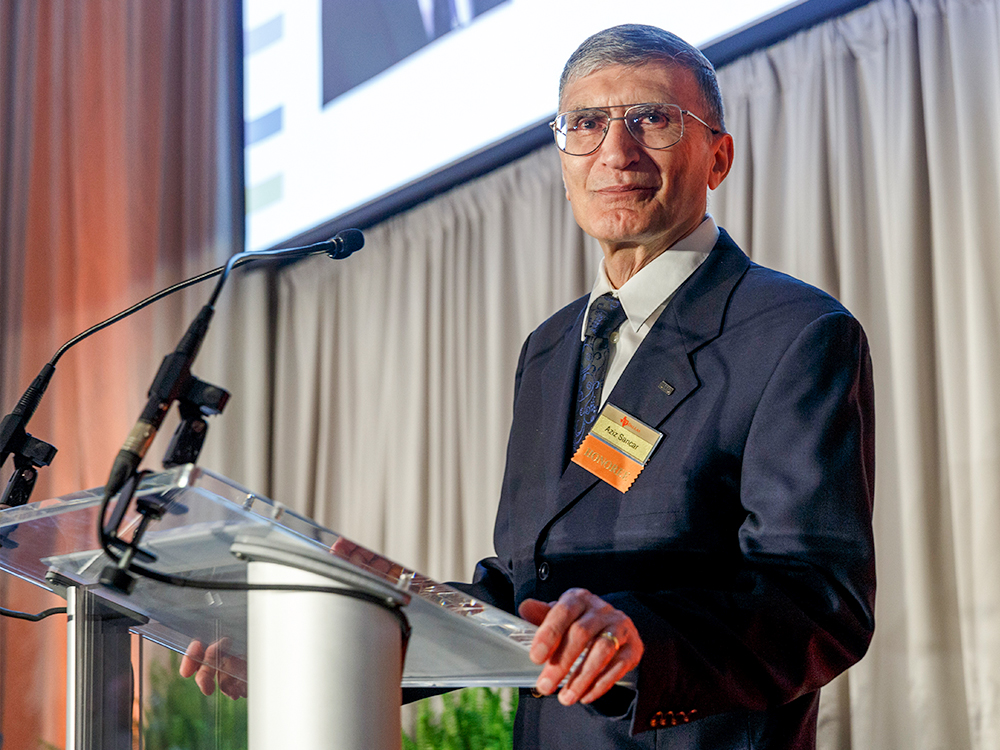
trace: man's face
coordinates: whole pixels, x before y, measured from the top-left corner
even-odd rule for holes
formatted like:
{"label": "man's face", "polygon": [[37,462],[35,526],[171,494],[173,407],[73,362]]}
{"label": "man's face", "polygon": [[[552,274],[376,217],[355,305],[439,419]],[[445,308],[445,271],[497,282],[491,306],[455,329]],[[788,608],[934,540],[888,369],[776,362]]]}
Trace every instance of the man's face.
{"label": "man's face", "polygon": [[[560,152],[564,184],[578,224],[607,250],[640,246],[657,254],[694,230],[706,214],[707,189],[717,187],[728,173],[733,151],[729,134],[716,135],[692,118],[685,115],[683,138],[667,150],[646,149],[631,137],[622,120],[612,121],[605,140],[595,154],[575,156]],[[596,107],[611,108],[612,117],[622,117],[627,106],[640,103],[673,103],[706,119],[705,107],[692,71],[657,61],[637,66],[609,66],[566,84],[559,111]]]}

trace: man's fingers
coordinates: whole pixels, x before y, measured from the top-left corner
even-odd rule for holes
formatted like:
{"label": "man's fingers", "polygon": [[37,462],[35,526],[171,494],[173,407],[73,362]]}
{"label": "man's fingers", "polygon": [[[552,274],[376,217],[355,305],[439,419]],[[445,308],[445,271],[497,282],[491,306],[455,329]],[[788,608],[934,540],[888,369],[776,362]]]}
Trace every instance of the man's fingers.
{"label": "man's fingers", "polygon": [[247,696],[246,669],[246,662],[242,659],[231,657],[225,661],[226,672],[219,672],[218,677],[219,689],[230,698],[235,699]]}
{"label": "man's fingers", "polygon": [[606,629],[613,621],[615,611],[607,604],[595,610],[591,609],[584,612],[577,620],[572,623],[563,638],[559,648],[551,655],[549,660],[568,672],[576,663],[578,658],[588,650],[601,631]]}
{"label": "man's fingers", "polygon": [[204,695],[213,695],[215,688],[215,679],[216,671],[207,658],[208,652],[214,648],[216,644],[209,645],[208,650],[200,641],[192,641],[183,655],[179,669],[180,675],[185,678],[194,677],[195,683]]}
{"label": "man's fingers", "polygon": [[194,680],[200,691],[207,696],[214,694],[216,685],[215,681],[216,671],[213,667],[205,664],[195,673]]}
{"label": "man's fingers", "polygon": [[518,613],[520,617],[535,625],[540,625],[555,603],[545,603],[535,599],[527,599],[521,603],[518,609]]}
{"label": "man's fingers", "polygon": [[618,631],[609,630],[603,631],[593,640],[582,664],[560,692],[559,699],[565,706],[579,701],[586,703],[592,702],[605,693],[630,670],[638,665],[643,649],[641,642],[629,632],[631,628],[626,628],[621,638],[614,634]]}
{"label": "man's fingers", "polygon": [[616,663],[609,664],[599,677],[593,684],[579,699],[581,703],[588,704],[605,694],[609,690],[631,670],[638,664],[638,659],[634,660],[634,665],[631,659],[628,661],[620,661]]}
{"label": "man's fingers", "polygon": [[[589,602],[588,597],[594,596],[582,589],[570,589],[563,594],[545,616],[533,640],[529,655],[532,661],[539,664],[552,660],[553,654],[561,644],[568,630],[586,612]],[[577,641],[582,636],[577,633]]]}
{"label": "man's fingers", "polygon": [[[545,694],[551,694],[565,680],[579,677],[582,671],[586,668],[586,674],[591,680],[607,662],[607,660],[600,663],[590,657],[589,650],[596,636],[591,634],[595,626],[592,618],[580,618],[585,621],[573,623],[555,649],[551,652],[538,682],[538,690]],[[602,655],[605,653],[599,649],[597,653]],[[576,665],[576,673],[571,672]],[[613,652],[608,659],[613,658]]]}
{"label": "man's fingers", "polygon": [[187,678],[193,676],[195,683],[203,694],[207,696],[214,694],[217,682],[221,692],[232,698],[247,696],[246,675],[246,661],[237,657],[227,656],[226,649],[232,644],[228,638],[223,638],[205,647],[200,641],[193,641],[188,647],[182,659],[179,670],[181,676]]}
{"label": "man's fingers", "polygon": [[602,600],[584,589],[571,589],[564,593],[546,615],[533,642],[530,657],[537,663],[545,663],[536,685],[537,689],[544,694],[551,694],[569,673],[580,654],[586,649],[594,636],[606,623],[607,619],[615,610]]}
{"label": "man's fingers", "polygon": [[558,697],[561,703],[568,705],[575,703],[611,663],[615,656],[615,652],[604,647],[600,643],[595,642],[575,672],[571,675],[559,692]]}
{"label": "man's fingers", "polygon": [[179,670],[180,675],[184,678],[188,678],[194,675],[200,667],[204,660],[205,646],[199,641],[192,641],[189,645],[182,658]]}
{"label": "man's fingers", "polygon": [[530,651],[532,662],[545,664],[535,686],[539,692],[550,696],[562,684],[558,699],[567,706],[583,699],[590,702],[601,696],[630,670],[637,666],[643,652],[643,644],[631,619],[602,599],[583,589],[570,589],[552,606],[535,600],[525,600],[519,611],[524,618],[534,622],[541,621]]}
{"label": "man's fingers", "polygon": [[597,633],[612,623],[616,611],[608,604],[588,591],[580,589],[571,589],[563,594],[552,608],[540,627],[532,647],[531,658],[537,663],[548,662],[559,670],[552,670],[548,677],[561,680],[588,646]]}
{"label": "man's fingers", "polygon": [[222,638],[213,642],[205,649],[203,661],[216,667],[220,666],[223,658],[225,658],[226,650],[231,644],[230,638]]}

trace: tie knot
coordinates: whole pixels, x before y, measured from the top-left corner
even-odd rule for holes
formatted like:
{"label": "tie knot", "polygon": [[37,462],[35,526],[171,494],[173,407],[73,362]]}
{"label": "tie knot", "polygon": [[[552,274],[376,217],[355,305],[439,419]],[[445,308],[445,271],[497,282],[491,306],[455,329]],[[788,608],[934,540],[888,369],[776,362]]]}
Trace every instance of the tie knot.
{"label": "tie knot", "polygon": [[586,333],[586,337],[594,337],[605,339],[623,323],[627,318],[619,300],[609,292],[597,298],[592,304],[589,312]]}

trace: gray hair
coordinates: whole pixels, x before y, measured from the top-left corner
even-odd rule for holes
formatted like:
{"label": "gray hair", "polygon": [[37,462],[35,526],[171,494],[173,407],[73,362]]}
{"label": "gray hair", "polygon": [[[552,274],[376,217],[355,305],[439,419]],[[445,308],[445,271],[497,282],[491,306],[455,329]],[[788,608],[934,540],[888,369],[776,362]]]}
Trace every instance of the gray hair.
{"label": "gray hair", "polygon": [[624,24],[601,31],[587,38],[569,58],[563,70],[559,84],[559,99],[561,103],[565,87],[573,80],[589,75],[599,69],[613,65],[635,66],[655,61],[660,61],[686,68],[693,73],[707,108],[706,117],[718,129],[725,131],[723,101],[713,65],[699,50],[670,32],[648,25]]}

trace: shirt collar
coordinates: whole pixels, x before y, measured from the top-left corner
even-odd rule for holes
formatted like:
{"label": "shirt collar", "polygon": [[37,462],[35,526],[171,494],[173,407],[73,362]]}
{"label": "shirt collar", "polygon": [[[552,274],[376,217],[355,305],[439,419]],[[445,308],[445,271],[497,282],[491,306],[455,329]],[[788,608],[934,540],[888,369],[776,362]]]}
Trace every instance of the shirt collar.
{"label": "shirt collar", "polygon": [[[712,216],[707,214],[701,224],[692,232],[655,258],[616,290],[608,279],[603,258],[600,263],[599,271],[588,302],[588,316],[590,306],[599,296],[610,292],[620,300],[630,324],[637,333],[643,324],[676,290],[706,258],[718,240],[719,230]],[[580,334],[583,340],[587,316]]]}

